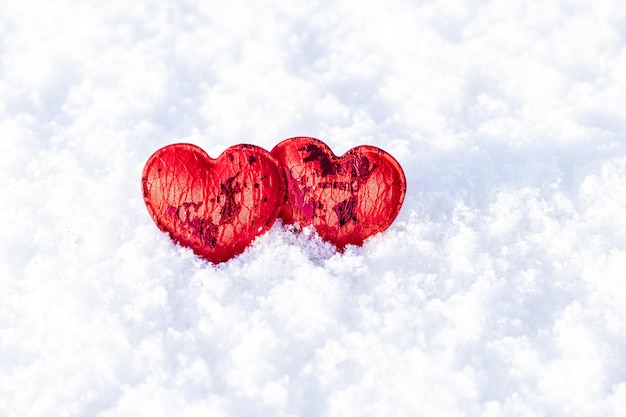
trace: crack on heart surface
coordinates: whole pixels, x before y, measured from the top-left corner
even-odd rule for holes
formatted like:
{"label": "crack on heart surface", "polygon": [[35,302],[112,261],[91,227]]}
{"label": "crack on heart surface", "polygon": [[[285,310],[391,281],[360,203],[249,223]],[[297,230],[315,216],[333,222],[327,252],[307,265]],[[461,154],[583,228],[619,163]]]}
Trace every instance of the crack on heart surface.
{"label": "crack on heart surface", "polygon": [[236,178],[240,175],[240,171],[233,176],[229,177],[226,181],[220,184],[220,189],[225,197],[225,201],[220,211],[220,224],[235,222],[234,221],[241,211],[242,205],[237,202],[235,196],[241,193],[242,191],[239,183],[235,182]]}
{"label": "crack on heart surface", "polygon": [[198,215],[198,208],[202,206],[201,202],[196,203],[190,202],[186,202],[179,206],[168,206],[166,212],[169,218],[180,221],[183,228],[189,230],[189,236],[199,240],[202,244],[213,248],[217,243],[217,239],[218,227],[209,220],[203,218]]}
{"label": "crack on heart surface", "polygon": [[349,221],[358,222],[355,213],[356,203],[357,201],[356,196],[353,196],[345,200],[344,200],[333,207],[333,210],[336,214],[339,220],[340,227],[344,227]]}
{"label": "crack on heart surface", "polygon": [[329,175],[334,175],[336,172],[338,167],[332,162],[330,156],[320,147],[315,144],[310,144],[298,149],[301,151],[307,152],[309,154],[303,158],[303,162],[317,162],[319,166],[320,170],[320,174],[323,178]]}

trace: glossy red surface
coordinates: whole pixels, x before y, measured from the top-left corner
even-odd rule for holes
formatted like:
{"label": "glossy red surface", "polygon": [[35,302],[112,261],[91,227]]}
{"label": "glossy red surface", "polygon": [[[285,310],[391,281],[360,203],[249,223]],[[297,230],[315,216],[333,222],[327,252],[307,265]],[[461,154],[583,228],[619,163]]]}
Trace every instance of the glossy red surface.
{"label": "glossy red surface", "polygon": [[282,172],[271,154],[262,148],[252,145],[236,145],[225,150],[218,158],[214,159],[199,147],[189,144],[173,144],[160,149],[149,158],[144,168],[142,178],[143,195],[148,211],[159,228],[169,233],[174,240],[192,249],[197,254],[215,263],[223,262],[242,252],[255,238],[269,229],[274,222],[285,197],[285,186]]}
{"label": "glossy red surface", "polygon": [[313,225],[322,238],[331,242],[341,249],[348,244],[361,245],[366,238],[388,228],[397,216],[402,205],[406,191],[406,180],[401,166],[390,154],[374,146],[357,146],[341,156],[336,156],[327,145],[318,139],[307,137],[297,137],[281,141],[271,152],[282,166],[287,182],[287,199],[279,214],[287,224],[297,222],[302,226]]}

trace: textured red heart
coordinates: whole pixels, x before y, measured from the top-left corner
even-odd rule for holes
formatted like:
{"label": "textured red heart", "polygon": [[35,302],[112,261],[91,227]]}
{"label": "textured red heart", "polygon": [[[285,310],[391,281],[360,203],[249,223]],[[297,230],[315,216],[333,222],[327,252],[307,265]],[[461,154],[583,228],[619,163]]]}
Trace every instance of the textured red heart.
{"label": "textured red heart", "polygon": [[173,144],[160,149],[149,158],[143,170],[142,183],[144,199],[148,210],[158,227],[184,246],[190,247],[197,254],[215,263],[223,262],[242,252],[257,236],[269,229],[274,222],[285,199],[284,177],[276,161],[268,151],[256,146],[243,144],[228,148],[216,159],[212,159],[199,147],[189,144]]}
{"label": "textured red heart", "polygon": [[360,146],[352,149],[342,156],[337,157],[326,144],[317,139],[308,137],[296,137],[279,142],[271,152],[282,166],[285,173],[287,184],[287,200],[281,209],[280,215],[287,224],[297,222],[302,226],[313,225],[322,238],[331,242],[341,249],[348,244],[360,245],[367,237],[387,229],[398,215],[403,202],[406,190],[406,180],[401,166],[390,154],[374,146]]}

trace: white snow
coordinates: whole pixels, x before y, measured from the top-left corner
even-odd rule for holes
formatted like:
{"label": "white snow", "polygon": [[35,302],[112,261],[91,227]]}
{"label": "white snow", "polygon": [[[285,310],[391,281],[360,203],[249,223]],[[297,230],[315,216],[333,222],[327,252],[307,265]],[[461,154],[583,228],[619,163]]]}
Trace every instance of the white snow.
{"label": "white snow", "polygon": [[[90,416],[621,416],[626,408],[626,33],[626,2],[619,0],[471,0],[203,1],[136,1],[0,0],[0,416]],[[318,136],[340,154],[359,144],[374,144],[392,153],[404,167],[409,186],[403,210],[389,230],[340,255],[310,231],[297,235],[277,224],[242,255],[217,267],[172,243],[153,223],[142,201],[140,178],[144,162],[158,147],[177,142],[192,142],[214,156],[235,143],[252,143],[271,149],[279,140],[298,135]]]}

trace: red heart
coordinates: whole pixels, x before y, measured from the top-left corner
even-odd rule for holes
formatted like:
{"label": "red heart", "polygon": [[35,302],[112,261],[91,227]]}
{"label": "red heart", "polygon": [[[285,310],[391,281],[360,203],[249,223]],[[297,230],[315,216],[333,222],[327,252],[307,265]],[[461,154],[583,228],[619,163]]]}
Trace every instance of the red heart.
{"label": "red heart", "polygon": [[280,215],[287,224],[297,222],[302,226],[313,225],[322,238],[331,242],[341,249],[348,244],[360,245],[367,237],[387,229],[398,215],[403,202],[406,190],[406,181],[402,168],[392,156],[377,147],[369,146],[354,147],[341,157],[335,156],[329,147],[318,139],[307,137],[296,137],[279,142],[271,152],[282,166],[286,176],[287,186],[287,200],[281,209]]}
{"label": "red heart", "polygon": [[242,252],[254,239],[272,226],[285,199],[284,177],[276,161],[269,152],[257,146],[244,144],[229,147],[216,159],[212,159],[199,147],[189,144],[173,144],[160,149],[149,158],[143,170],[142,182],[144,199],[148,210],[158,227],[184,246],[190,247],[197,254],[215,263],[223,262]]}

